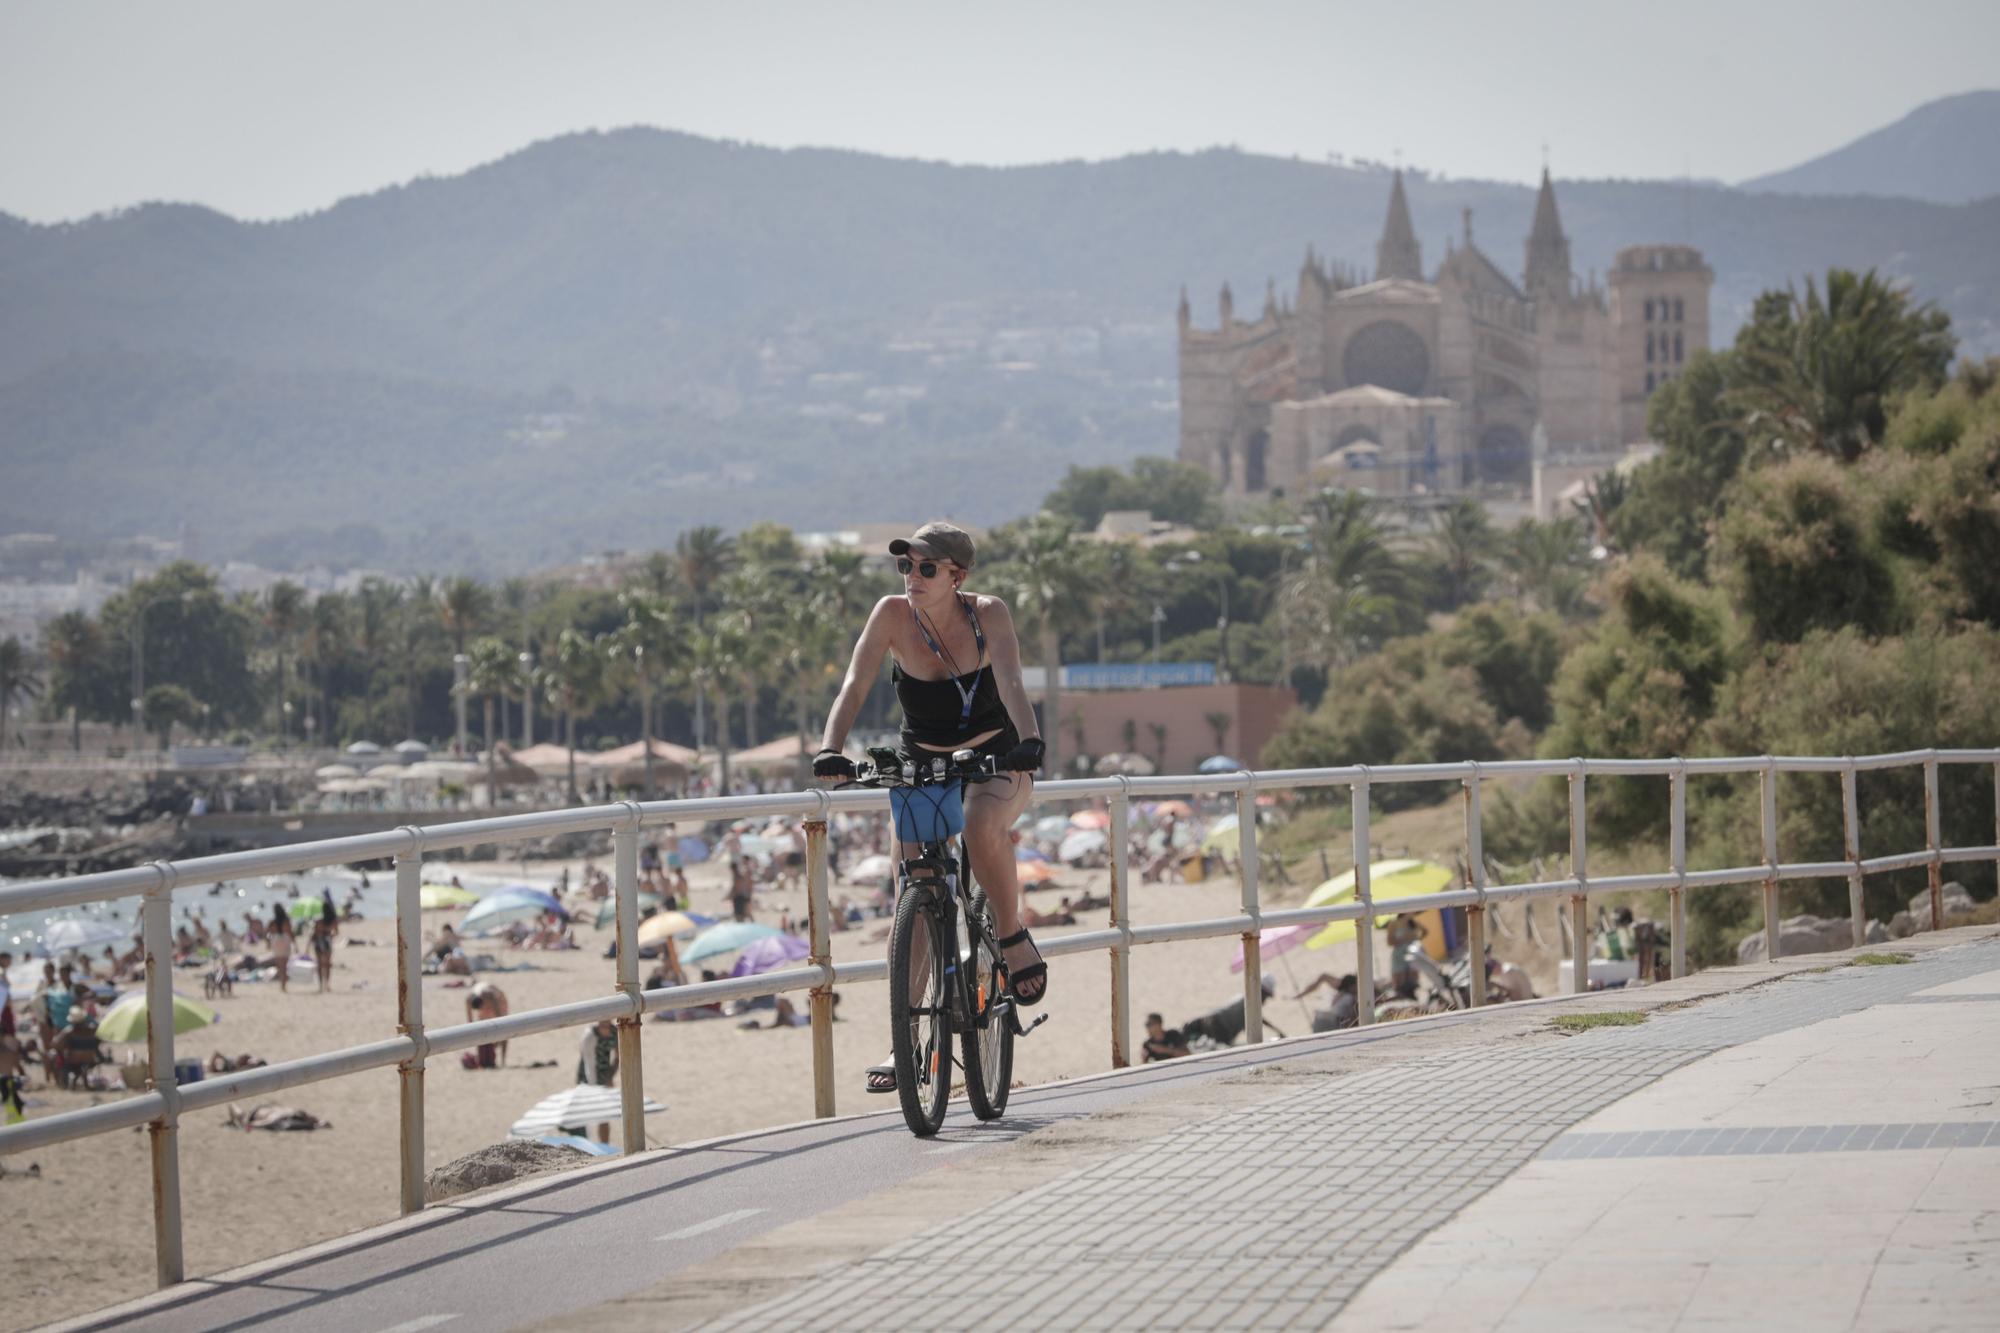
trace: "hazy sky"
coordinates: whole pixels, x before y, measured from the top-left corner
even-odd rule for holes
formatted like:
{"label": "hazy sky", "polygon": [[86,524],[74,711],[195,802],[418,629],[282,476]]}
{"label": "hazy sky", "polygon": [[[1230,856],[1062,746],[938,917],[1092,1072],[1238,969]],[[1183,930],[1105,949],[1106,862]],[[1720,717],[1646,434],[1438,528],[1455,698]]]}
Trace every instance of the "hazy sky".
{"label": "hazy sky", "polygon": [[1530,180],[1547,142],[1557,176],[1745,178],[1819,155],[1940,96],[2000,83],[2000,3],[1995,0],[1569,0],[1364,3],[990,0],[635,3],[376,0],[0,0],[0,210],[47,222],[154,199],[197,201],[249,219],[288,216],[427,172],[454,173],[564,131],[646,124],[782,146],[823,145],[962,162],[1017,163],[1220,145],[1318,159],[1329,153],[1403,161],[1456,176]]}

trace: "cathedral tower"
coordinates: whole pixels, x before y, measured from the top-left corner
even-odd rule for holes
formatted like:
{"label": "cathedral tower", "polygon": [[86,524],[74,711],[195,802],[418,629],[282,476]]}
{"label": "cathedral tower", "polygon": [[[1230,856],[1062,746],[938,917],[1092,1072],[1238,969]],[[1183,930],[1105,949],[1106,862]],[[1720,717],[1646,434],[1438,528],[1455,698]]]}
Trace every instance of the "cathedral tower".
{"label": "cathedral tower", "polygon": [[1549,171],[1545,165],[1531,231],[1525,245],[1525,286],[1528,295],[1535,300],[1562,299],[1570,294],[1573,280],[1569,243],[1562,229]]}
{"label": "cathedral tower", "polygon": [[1377,265],[1374,276],[1376,280],[1395,279],[1423,282],[1423,274],[1420,249],[1411,221],[1404,188],[1402,171],[1395,172],[1384,231],[1378,245]]}

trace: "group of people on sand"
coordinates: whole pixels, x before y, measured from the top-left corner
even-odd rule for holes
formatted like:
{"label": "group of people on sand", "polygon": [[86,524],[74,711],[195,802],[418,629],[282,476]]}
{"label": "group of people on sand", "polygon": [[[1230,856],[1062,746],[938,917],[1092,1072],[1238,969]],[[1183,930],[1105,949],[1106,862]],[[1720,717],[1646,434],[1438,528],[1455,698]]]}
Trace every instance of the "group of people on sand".
{"label": "group of people on sand", "polygon": [[12,953],[0,950],[0,1123],[13,1123],[25,1115],[21,1094],[26,1085],[28,1064],[41,1063],[46,1087],[62,1088],[87,1086],[90,1071],[110,1058],[96,1032],[96,1023],[106,992],[93,983],[89,967],[45,960],[36,990],[17,1006],[6,975],[14,960]]}

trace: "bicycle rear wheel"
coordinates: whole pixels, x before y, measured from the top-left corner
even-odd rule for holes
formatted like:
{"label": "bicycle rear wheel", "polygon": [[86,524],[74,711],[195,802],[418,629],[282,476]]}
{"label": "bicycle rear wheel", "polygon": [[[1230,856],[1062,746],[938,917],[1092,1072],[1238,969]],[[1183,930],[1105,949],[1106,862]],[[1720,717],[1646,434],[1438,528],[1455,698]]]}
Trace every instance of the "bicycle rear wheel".
{"label": "bicycle rear wheel", "polygon": [[[941,918],[945,907],[930,882],[904,882],[891,935],[889,955],[892,1046],[899,1101],[908,1127],[919,1137],[935,1136],[943,1121],[952,1078],[951,1030],[946,976],[948,937]],[[912,978],[912,956],[927,952],[929,959],[919,974]]]}
{"label": "bicycle rear wheel", "polygon": [[983,893],[976,893],[972,902],[974,923],[968,955],[968,980],[974,1005],[974,1026],[960,1032],[967,1100],[977,1119],[993,1120],[1004,1113],[1011,1084],[1013,1034],[1005,1008],[999,1003],[1005,994],[1000,961],[991,942],[994,937],[991,910]]}

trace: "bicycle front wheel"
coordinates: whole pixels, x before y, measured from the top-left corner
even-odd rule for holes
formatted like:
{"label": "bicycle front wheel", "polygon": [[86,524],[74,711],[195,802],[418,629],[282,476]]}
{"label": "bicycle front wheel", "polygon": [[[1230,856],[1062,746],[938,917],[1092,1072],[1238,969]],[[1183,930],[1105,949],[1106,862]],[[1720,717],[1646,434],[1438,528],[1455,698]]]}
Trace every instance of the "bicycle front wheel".
{"label": "bicycle front wheel", "polygon": [[918,1137],[933,1137],[942,1126],[952,1078],[951,1032],[947,983],[947,934],[942,921],[943,905],[931,884],[905,882],[891,933],[889,956],[893,1059],[900,1105],[909,1128]]}
{"label": "bicycle front wheel", "polygon": [[974,1008],[974,1025],[960,1033],[967,1099],[977,1119],[992,1120],[1004,1113],[1010,1088],[1014,1037],[1005,1008],[999,1003],[1005,994],[1000,962],[992,942],[995,938],[991,910],[983,892],[973,898],[971,941],[967,963],[967,977]]}

